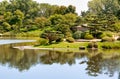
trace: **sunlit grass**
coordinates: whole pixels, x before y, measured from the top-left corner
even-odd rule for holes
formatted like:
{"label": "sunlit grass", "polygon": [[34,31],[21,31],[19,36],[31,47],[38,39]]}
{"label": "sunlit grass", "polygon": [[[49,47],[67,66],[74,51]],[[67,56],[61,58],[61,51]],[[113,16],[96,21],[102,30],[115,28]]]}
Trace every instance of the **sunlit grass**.
{"label": "sunlit grass", "polygon": [[70,43],[66,42],[62,42],[60,43],[47,45],[41,45],[37,47],[44,48],[79,48],[81,46],[85,46],[86,47],[88,43],[89,42],[78,42]]}

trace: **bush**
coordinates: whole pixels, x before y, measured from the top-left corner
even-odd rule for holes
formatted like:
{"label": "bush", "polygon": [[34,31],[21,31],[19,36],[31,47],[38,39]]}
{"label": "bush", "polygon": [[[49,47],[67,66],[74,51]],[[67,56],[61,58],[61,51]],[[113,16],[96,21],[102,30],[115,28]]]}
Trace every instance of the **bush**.
{"label": "bush", "polygon": [[46,31],[39,36],[42,38],[44,38],[49,40],[49,43],[52,43],[54,40],[54,42],[61,41],[61,40],[64,36],[61,32],[55,31]]}
{"label": "bush", "polygon": [[113,35],[113,33],[108,31],[104,32],[100,32],[97,34],[97,38],[100,38],[101,39],[105,37],[112,37]]}
{"label": "bush", "polygon": [[80,39],[82,34],[82,32],[80,31],[78,31],[73,34],[73,38],[78,39]]}
{"label": "bush", "polygon": [[88,44],[87,48],[98,48],[98,44],[96,42],[92,42]]}
{"label": "bush", "polygon": [[97,37],[101,39],[107,36],[106,35],[105,33],[101,33],[101,34]]}
{"label": "bush", "polygon": [[103,37],[102,40],[102,42],[111,42],[115,41],[115,39],[111,37]]}
{"label": "bush", "polygon": [[92,48],[93,47],[93,43],[89,43],[87,47],[88,48]]}
{"label": "bush", "polygon": [[66,32],[65,35],[65,37],[72,37],[72,34],[70,32]]}
{"label": "bush", "polygon": [[98,44],[96,43],[94,43],[94,48],[98,48]]}
{"label": "bush", "polygon": [[69,37],[65,40],[68,42],[73,43],[75,41],[74,38],[70,37]]}
{"label": "bush", "polygon": [[91,34],[87,33],[86,33],[84,37],[84,39],[93,39],[94,38]]}
{"label": "bush", "polygon": [[42,45],[47,45],[49,41],[46,39],[42,38],[38,40],[37,43],[37,44]]}
{"label": "bush", "polygon": [[101,47],[104,49],[120,49],[120,42],[106,42],[102,44]]}
{"label": "bush", "polygon": [[61,38],[59,38],[55,41],[58,42],[62,42],[64,40]]}

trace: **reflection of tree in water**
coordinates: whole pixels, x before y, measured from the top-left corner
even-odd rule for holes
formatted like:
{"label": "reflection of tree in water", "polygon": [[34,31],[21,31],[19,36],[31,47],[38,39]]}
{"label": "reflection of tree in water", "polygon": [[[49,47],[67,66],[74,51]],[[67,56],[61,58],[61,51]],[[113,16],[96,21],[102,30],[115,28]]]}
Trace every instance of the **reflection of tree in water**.
{"label": "reflection of tree in water", "polygon": [[105,74],[109,75],[111,78],[113,76],[115,72],[120,72],[120,60],[119,56],[114,56],[108,59],[104,59],[104,61],[102,65],[104,71],[105,70],[106,70]]}
{"label": "reflection of tree in water", "polygon": [[87,73],[92,76],[96,76],[101,73],[101,64],[103,60],[102,55],[102,53],[97,53],[97,54],[90,57],[87,63],[87,65],[88,65],[86,69],[88,72]]}
{"label": "reflection of tree in water", "polygon": [[[27,51],[20,51],[16,49],[10,48],[8,47],[10,46],[3,46],[1,47],[0,48],[2,48],[0,51],[0,57],[1,55],[0,59],[0,63],[5,65],[8,64],[10,68],[11,67],[16,68],[20,70],[20,71],[29,69],[34,63],[35,65],[37,60],[36,53],[32,53],[35,51],[33,50],[32,50],[25,52]],[[28,52],[29,52],[30,53],[26,53]]]}
{"label": "reflection of tree in water", "polygon": [[[75,52],[69,52],[71,51],[67,52],[53,51],[44,50],[46,51],[37,50],[39,51],[35,50],[25,50],[21,51],[16,49],[10,48],[9,48],[10,46],[8,45],[4,45],[6,46],[0,46],[0,64],[3,65],[9,65],[9,67],[15,68],[19,70],[20,71],[27,70],[31,68],[31,66],[33,66],[40,63],[45,64],[50,64],[57,63],[62,65],[63,64],[68,64],[70,65],[75,64],[75,60],[78,59],[85,58],[83,57],[88,57],[88,61],[86,60],[85,64],[87,61],[87,66],[86,70],[88,74],[92,76],[96,76],[104,72],[104,73],[109,75],[110,76],[114,76],[112,75],[116,72],[120,72],[120,58],[119,58],[120,56],[111,56],[111,58],[104,58],[103,54],[102,53],[98,53],[97,51],[97,53],[93,52],[89,53]],[[82,62],[81,64],[83,64]]]}
{"label": "reflection of tree in water", "polygon": [[4,46],[0,46],[1,50],[0,51],[0,63],[3,65],[9,65],[9,67],[16,68],[20,71],[27,70],[33,66],[40,63],[46,64],[50,64],[57,63],[64,64],[68,63],[70,65],[75,64],[75,60],[76,58],[80,58],[83,57],[79,54],[81,53],[66,52],[52,51],[43,51],[39,50],[41,51],[31,50],[23,50],[21,51],[16,49],[10,48],[11,47],[6,45]]}
{"label": "reflection of tree in water", "polygon": [[49,51],[49,53],[45,55],[40,57],[41,62],[44,64],[50,64],[57,63],[64,64],[68,63],[70,65],[75,64],[75,59],[78,58],[82,57],[80,53],[66,52],[53,51]]}
{"label": "reflection of tree in water", "polygon": [[[119,73],[120,71],[120,54],[115,54],[115,52],[113,56],[112,53],[109,57],[107,54],[107,57],[106,57],[102,55],[104,54],[100,53],[95,54],[97,53],[91,53],[96,55],[92,55],[91,57],[87,57],[89,58],[87,64],[88,65],[86,69],[88,72],[87,73],[92,76],[98,76],[98,75],[103,73],[104,74],[109,75],[109,77],[112,77],[116,71],[117,72]],[[120,78],[120,77],[119,75],[118,79]]]}

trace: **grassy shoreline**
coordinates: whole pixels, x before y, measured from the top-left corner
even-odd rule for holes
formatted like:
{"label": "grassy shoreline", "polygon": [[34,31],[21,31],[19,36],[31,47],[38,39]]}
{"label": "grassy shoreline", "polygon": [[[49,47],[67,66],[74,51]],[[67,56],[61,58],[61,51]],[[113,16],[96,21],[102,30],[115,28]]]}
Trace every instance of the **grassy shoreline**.
{"label": "grassy shoreline", "polygon": [[[91,42],[76,42],[72,43],[64,42],[59,42],[61,43],[47,45],[39,45],[34,47],[45,48],[78,48],[82,46],[87,47],[87,45]],[[117,42],[97,42],[98,46],[98,49],[120,49],[120,41],[115,41]]]}
{"label": "grassy shoreline", "polygon": [[88,46],[86,45],[90,42],[76,42],[72,43],[64,42],[59,42],[61,43],[47,45],[40,45],[35,47],[44,48],[79,48],[81,46]]}

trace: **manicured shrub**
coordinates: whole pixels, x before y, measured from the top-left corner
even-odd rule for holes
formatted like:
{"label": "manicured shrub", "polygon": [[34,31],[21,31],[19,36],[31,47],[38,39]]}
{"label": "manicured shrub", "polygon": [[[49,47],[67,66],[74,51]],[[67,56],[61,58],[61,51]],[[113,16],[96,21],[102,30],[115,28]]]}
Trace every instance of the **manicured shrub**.
{"label": "manicured shrub", "polygon": [[103,38],[107,36],[105,35],[107,34],[103,33],[99,35],[98,38],[102,39]]}
{"label": "manicured shrub", "polygon": [[78,39],[80,39],[82,34],[82,32],[80,31],[78,31],[73,34],[73,38]]}
{"label": "manicured shrub", "polygon": [[120,49],[120,42],[106,42],[102,44],[101,47],[104,49]]}
{"label": "manicured shrub", "polygon": [[55,31],[46,31],[39,36],[42,38],[48,39],[50,44],[54,41],[55,42],[60,41],[63,37],[64,36],[61,32]]}
{"label": "manicured shrub", "polygon": [[115,41],[115,39],[111,37],[103,37],[102,40],[102,42],[111,42]]}
{"label": "manicured shrub", "polygon": [[68,42],[73,43],[75,41],[74,38],[70,37],[69,37],[65,40]]}
{"label": "manicured shrub", "polygon": [[106,32],[106,36],[111,37],[113,36],[113,33],[111,32]]}
{"label": "manicured shrub", "polygon": [[98,48],[98,45],[95,41],[94,44],[94,48]]}
{"label": "manicured shrub", "polygon": [[37,41],[37,44],[42,45],[47,45],[49,41],[47,39],[41,38]]}
{"label": "manicured shrub", "polygon": [[86,33],[84,37],[84,39],[93,39],[94,38],[91,34],[87,33]]}
{"label": "manicured shrub", "polygon": [[93,43],[89,43],[87,47],[88,48],[92,48],[93,47]]}
{"label": "manicured shrub", "polygon": [[95,42],[91,42],[90,44],[89,42],[87,48],[98,48],[98,44]]}
{"label": "manicured shrub", "polygon": [[82,32],[81,35],[81,39],[84,39],[86,32]]}
{"label": "manicured shrub", "polygon": [[64,40],[61,38],[59,38],[55,41],[58,42],[62,42]]}
{"label": "manicured shrub", "polygon": [[101,39],[105,37],[112,37],[113,35],[113,33],[108,31],[106,32],[100,32],[97,34],[97,38],[100,38]]}
{"label": "manicured shrub", "polygon": [[72,37],[72,34],[70,32],[66,32],[65,35],[66,39],[68,37]]}

